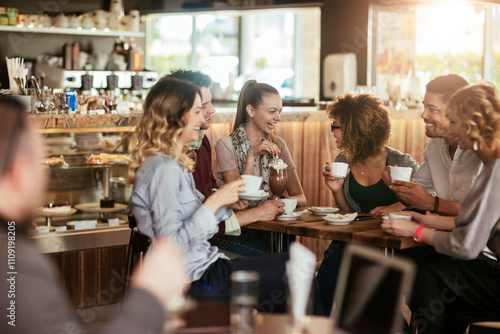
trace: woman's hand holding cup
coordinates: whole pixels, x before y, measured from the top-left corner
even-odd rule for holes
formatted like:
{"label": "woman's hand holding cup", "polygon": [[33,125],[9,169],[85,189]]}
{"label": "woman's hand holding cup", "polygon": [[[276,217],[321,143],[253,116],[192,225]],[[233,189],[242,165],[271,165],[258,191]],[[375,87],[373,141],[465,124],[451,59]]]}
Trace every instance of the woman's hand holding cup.
{"label": "woman's hand holding cup", "polygon": [[228,206],[238,202],[240,193],[244,192],[244,187],[245,183],[243,180],[239,179],[226,184],[220,188],[207,199],[204,204],[208,206],[212,211],[214,213],[223,206]]}
{"label": "woman's hand holding cup", "polygon": [[323,165],[323,170],[322,174],[325,178],[325,182],[329,189],[336,193],[341,190],[344,182],[345,178],[350,171],[348,164],[335,162],[331,163],[328,160],[324,166]]}

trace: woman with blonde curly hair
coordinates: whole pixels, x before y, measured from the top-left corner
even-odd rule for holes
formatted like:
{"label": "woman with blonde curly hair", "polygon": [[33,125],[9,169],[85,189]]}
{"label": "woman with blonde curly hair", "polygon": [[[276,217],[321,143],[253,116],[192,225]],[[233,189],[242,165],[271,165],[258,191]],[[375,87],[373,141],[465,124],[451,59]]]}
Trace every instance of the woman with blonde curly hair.
{"label": "woman with blonde curly hair", "polygon": [[[225,220],[233,214],[229,207],[239,201],[239,193],[244,190],[242,180],[236,180],[226,184],[207,199],[196,189],[192,173],[194,162],[187,154],[190,142],[198,140],[200,127],[204,120],[201,110],[201,94],[197,87],[186,81],[170,78],[161,80],[152,87],[146,98],[143,116],[136,130],[138,142],[133,154],[130,172],[134,185],[130,201],[130,206],[137,221],[137,226],[141,232],[151,237],[163,236],[175,240],[181,248],[188,275],[187,280],[190,284],[189,295],[196,299],[230,302],[230,276],[233,271],[242,270],[258,271],[260,277],[259,288],[260,311],[284,312],[286,308],[286,300],[272,297],[285,294],[285,283],[283,279],[288,254],[273,254],[273,256],[244,259],[230,260],[208,241],[217,233],[219,222]],[[317,314],[323,312],[319,301]]]}
{"label": "woman with blonde curly hair", "polygon": [[[447,112],[447,116],[450,122],[448,135],[456,140],[460,149],[474,151],[484,164],[483,170],[474,183],[461,205],[459,217],[429,216],[412,212],[412,221],[397,219],[390,219],[383,222],[382,228],[390,234],[412,237],[417,241],[434,246],[436,252],[450,256],[448,258],[419,262],[411,305],[413,322],[418,326],[418,333],[463,333],[469,323],[481,321],[500,321],[500,315],[500,239],[500,95],[493,85],[487,82],[462,88],[452,96]],[[452,222],[456,228],[451,231],[438,231],[426,227],[444,221]],[[493,252],[490,259],[476,259],[486,246]]]}
{"label": "woman with blonde curly hair", "polygon": [[[382,175],[386,166],[412,167],[414,173],[417,169],[418,165],[408,154],[404,154],[388,146],[391,129],[389,113],[380,99],[368,94],[361,94],[357,95],[347,94],[337,98],[327,109],[329,117],[333,119],[331,130],[336,141],[336,145],[342,151],[335,157],[335,162],[348,163],[350,168],[346,178],[337,179],[331,175],[331,169],[327,165],[324,169],[323,174],[327,186],[331,190],[337,205],[342,211],[361,212],[377,214],[382,210],[391,211],[391,205],[396,205],[399,201],[393,191],[383,182]],[[323,261],[317,275],[320,285],[324,310],[329,315],[333,302],[334,294],[344,247],[344,242],[333,241],[325,252]]]}

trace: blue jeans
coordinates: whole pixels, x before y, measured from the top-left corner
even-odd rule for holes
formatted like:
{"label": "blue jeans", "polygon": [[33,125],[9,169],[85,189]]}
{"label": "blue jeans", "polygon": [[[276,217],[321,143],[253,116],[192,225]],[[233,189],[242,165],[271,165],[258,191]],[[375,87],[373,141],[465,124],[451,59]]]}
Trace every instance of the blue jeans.
{"label": "blue jeans", "polygon": [[271,236],[270,232],[248,229],[242,229],[240,236],[236,236],[222,235],[213,237],[210,241],[211,245],[217,247],[222,250],[226,251],[245,257],[250,257],[263,255],[271,252]]}
{"label": "blue jeans", "polygon": [[321,294],[323,309],[326,316],[329,316],[331,312],[333,304],[333,300],[337,283],[343,253],[345,246],[345,242],[333,241],[325,252],[323,261],[317,273],[317,277]]}
{"label": "blue jeans", "polygon": [[[286,263],[289,258],[288,252],[278,254],[270,254],[263,256],[248,258],[244,258],[228,261],[230,260],[219,259],[210,266],[209,266],[200,279],[191,283],[188,295],[197,300],[213,301],[226,303],[230,303],[231,291],[231,282],[230,277],[232,272],[241,270],[254,271],[259,274],[259,300],[258,311],[265,313],[284,313],[287,311],[288,289],[288,282],[286,274]],[[314,278],[312,293],[313,298],[312,303],[312,313],[315,315],[323,315],[322,303],[319,299],[319,288]]]}

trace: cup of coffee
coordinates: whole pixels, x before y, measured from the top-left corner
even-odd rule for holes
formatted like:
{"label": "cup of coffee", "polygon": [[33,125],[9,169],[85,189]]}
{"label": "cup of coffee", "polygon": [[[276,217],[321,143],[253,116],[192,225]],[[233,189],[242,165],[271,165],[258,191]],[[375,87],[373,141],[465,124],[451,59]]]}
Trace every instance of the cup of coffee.
{"label": "cup of coffee", "polygon": [[284,205],[283,209],[285,210],[285,214],[289,214],[295,211],[297,204],[297,199],[293,199],[289,198],[287,199],[281,199],[282,202],[286,204]]}
{"label": "cup of coffee", "polygon": [[404,219],[411,220],[412,218],[411,214],[403,212],[393,212],[388,214],[391,219]]}
{"label": "cup of coffee", "polygon": [[262,181],[262,177],[258,176],[250,175],[242,175],[241,177],[242,179],[245,183],[245,192],[250,194],[259,191]]}
{"label": "cup of coffee", "polygon": [[412,168],[410,167],[405,167],[391,166],[390,169],[391,180],[398,180],[408,182],[410,182],[412,173]]}
{"label": "cup of coffee", "polygon": [[330,175],[336,178],[344,178],[346,177],[349,165],[347,163],[337,162],[333,162],[329,164],[325,164],[323,167],[323,170],[326,171],[326,167],[328,166],[331,168]]}

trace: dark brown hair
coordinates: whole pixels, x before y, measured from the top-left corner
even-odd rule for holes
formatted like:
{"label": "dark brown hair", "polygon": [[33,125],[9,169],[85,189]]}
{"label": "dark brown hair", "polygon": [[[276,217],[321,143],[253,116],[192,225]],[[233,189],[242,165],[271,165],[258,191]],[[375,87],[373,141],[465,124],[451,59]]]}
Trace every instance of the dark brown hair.
{"label": "dark brown hair", "polygon": [[165,79],[172,78],[189,81],[190,82],[201,88],[201,87],[210,88],[212,85],[212,81],[209,76],[198,71],[184,70],[176,70],[167,75],[163,76],[160,80]]}
{"label": "dark brown hair", "polygon": [[431,93],[440,94],[442,102],[447,103],[450,99],[453,94],[458,90],[463,87],[468,86],[468,82],[460,76],[455,74],[451,74],[447,75],[441,76],[435,78],[429,82],[426,86],[426,91]]}
{"label": "dark brown hair", "polygon": [[331,104],[327,107],[328,117],[338,119],[342,128],[342,146],[340,149],[344,151],[349,162],[352,163],[362,161],[369,157],[380,153],[387,144],[389,140],[391,131],[391,124],[388,110],[383,104],[381,100],[369,94],[360,94],[358,95],[346,94],[339,97]]}
{"label": "dark brown hair", "polygon": [[2,177],[7,173],[20,147],[20,143],[28,128],[27,120],[25,114],[26,108],[19,101],[12,97],[4,95],[0,95],[0,177]]}
{"label": "dark brown hair", "polygon": [[[263,83],[258,83],[254,80],[248,80],[244,85],[240,93],[239,98],[237,104],[237,109],[236,116],[234,124],[233,131],[241,124],[246,122],[247,118],[247,113],[246,108],[249,104],[254,108],[258,108],[262,103],[264,95],[275,94],[279,95],[279,92],[273,86]],[[266,139],[276,143],[275,137],[266,135]]]}

